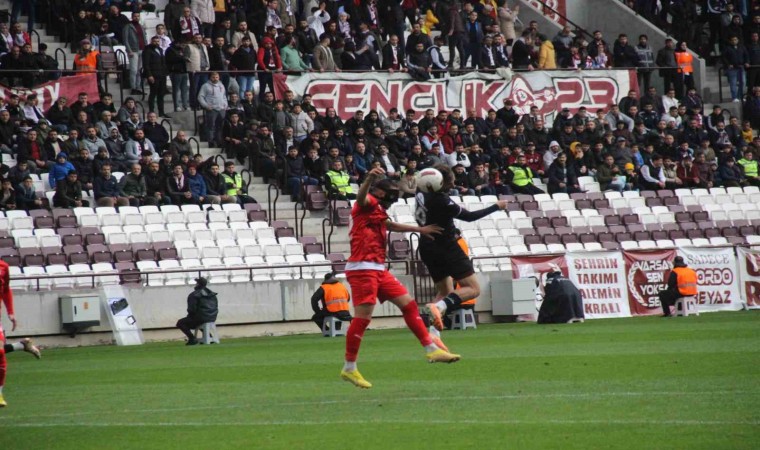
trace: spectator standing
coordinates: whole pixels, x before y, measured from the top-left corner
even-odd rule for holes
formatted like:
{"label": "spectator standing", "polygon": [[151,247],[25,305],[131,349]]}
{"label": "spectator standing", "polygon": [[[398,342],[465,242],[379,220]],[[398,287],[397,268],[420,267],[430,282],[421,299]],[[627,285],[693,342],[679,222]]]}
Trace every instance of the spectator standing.
{"label": "spectator standing", "polygon": [[187,59],[186,50],[187,44],[175,40],[166,51],[165,58],[167,69],[172,85],[172,98],[175,112],[180,112],[185,110],[189,110],[189,79],[187,71]]}
{"label": "spectator standing", "polygon": [[448,38],[449,56],[450,59],[448,63],[449,70],[453,68],[455,57],[457,52],[459,53],[460,69],[464,69],[466,62],[465,52],[464,48],[467,37],[464,17],[460,9],[461,2],[451,2],[447,12],[448,16],[449,29],[447,34]]}
{"label": "spectator standing", "polygon": [[555,48],[553,42],[549,40],[544,40],[541,44],[539,52],[538,68],[542,70],[552,70],[557,69]]}
{"label": "spectator standing", "polygon": [[150,41],[150,45],[146,46],[142,54],[142,62],[143,72],[150,87],[150,92],[148,100],[149,110],[151,112],[157,111],[159,116],[166,117],[164,110],[164,97],[166,93],[166,80],[168,73],[164,52],[160,46],[161,40],[159,36],[153,36]]}
{"label": "spectator standing", "polygon": [[[746,46],[748,54],[750,67],[747,70],[747,78],[746,82],[747,92],[747,96],[750,96],[754,87],[760,86],[760,31],[755,31],[751,33]],[[757,18],[760,18],[758,14]]]}
{"label": "spectator standing", "polygon": [[186,66],[187,70],[192,76],[191,87],[191,95],[190,102],[192,107],[197,107],[197,95],[202,86],[208,81],[209,77],[208,71],[210,67],[208,49],[203,43],[203,39],[202,35],[198,34],[192,37],[192,42],[186,47],[185,51],[187,64]]}
{"label": "spectator standing", "polygon": [[[674,41],[671,39],[666,39],[664,47],[658,51],[655,61],[656,64],[659,68],[659,73],[663,80],[664,86],[664,92],[668,92],[669,89],[676,88],[676,79],[678,75],[678,64],[675,57],[675,52]],[[683,94],[683,90],[681,90],[681,94],[678,98],[682,98]]]}
{"label": "spectator standing", "polygon": [[257,53],[253,46],[250,38],[247,35],[242,38],[240,47],[235,52],[230,61],[231,65],[235,67],[236,71],[236,79],[241,93],[248,91],[253,92],[254,88],[253,85],[255,77],[255,72],[257,60]]}
{"label": "spectator standing", "polygon": [[749,67],[749,55],[746,48],[739,43],[738,37],[732,36],[727,44],[723,49],[721,56],[724,69],[725,69],[733,102],[737,103],[741,102],[740,98],[744,92],[744,86],[745,68]]}
{"label": "spectator standing", "polygon": [[204,117],[204,122],[205,128],[208,134],[209,145],[213,147],[221,140],[217,134],[224,112],[227,108],[227,102],[226,91],[220,80],[220,75],[216,72],[211,72],[209,81],[202,86],[198,96],[198,102],[205,112]]}
{"label": "spectator standing", "polygon": [[327,34],[322,34],[319,38],[319,44],[314,47],[312,63],[314,70],[321,72],[328,72],[337,71],[332,52],[330,48],[330,36]]}
{"label": "spectator standing", "polygon": [[193,0],[191,3],[192,12],[194,16],[198,18],[201,24],[201,34],[208,37],[212,37],[213,28],[215,21],[214,0]]}
{"label": "spectator standing", "polygon": [[497,8],[497,13],[499,20],[499,28],[501,32],[506,40],[506,44],[511,46],[516,39],[515,22],[518,17],[520,9],[519,3],[517,4],[511,10],[506,0],[503,5]]}
{"label": "spectator standing", "polygon": [[652,69],[655,65],[654,56],[654,52],[648,43],[648,39],[647,35],[643,34],[639,36],[639,41],[635,48],[637,55],[639,64],[639,68],[637,72],[640,87],[643,87],[643,91],[648,91],[650,87]]}
{"label": "spectator standing", "polygon": [[686,41],[680,41],[674,53],[678,69],[675,82],[676,98],[682,98],[683,96],[684,88],[691,89],[695,87],[693,75],[693,58],[689,51]]}
{"label": "spectator standing", "polygon": [[129,59],[129,77],[130,85],[132,89],[131,95],[141,95],[144,93],[139,89],[141,84],[140,67],[141,53],[146,46],[147,37],[144,30],[140,22],[140,13],[132,13],[132,19],[130,23],[124,27],[123,33],[124,41]]}
{"label": "spectator standing", "polygon": [[282,70],[282,65],[278,50],[274,45],[274,40],[268,36],[263,38],[262,45],[258,51],[259,86],[259,99],[263,101],[265,93],[267,86],[272,93],[275,93],[273,72],[278,72]]}
{"label": "spectator standing", "polygon": [[533,70],[533,62],[531,57],[533,41],[532,39],[530,30],[524,30],[520,38],[516,40],[512,48],[512,64],[514,69],[522,69]]}

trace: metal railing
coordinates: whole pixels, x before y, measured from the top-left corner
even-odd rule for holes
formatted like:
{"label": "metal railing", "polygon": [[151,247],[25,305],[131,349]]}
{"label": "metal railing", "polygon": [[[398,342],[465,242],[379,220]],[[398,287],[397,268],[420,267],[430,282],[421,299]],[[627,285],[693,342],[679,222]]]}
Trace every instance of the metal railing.
{"label": "metal railing", "polygon": [[170,137],[170,139],[173,139],[174,135],[173,128],[171,121],[167,119],[162,119],[160,123],[160,125],[165,127],[166,128],[165,124],[169,125],[168,126],[168,130]]}
{"label": "metal railing", "polygon": [[[272,221],[277,220],[277,210],[276,208],[277,202],[280,196],[280,189],[278,185],[270,182],[267,188],[267,201],[269,212],[268,221],[271,226]],[[272,198],[272,193],[273,189],[275,193],[273,200]]]}
{"label": "metal railing", "polygon": [[201,154],[200,147],[200,142],[196,137],[192,136],[193,137],[188,138],[188,142],[194,142],[196,147],[196,154]]}

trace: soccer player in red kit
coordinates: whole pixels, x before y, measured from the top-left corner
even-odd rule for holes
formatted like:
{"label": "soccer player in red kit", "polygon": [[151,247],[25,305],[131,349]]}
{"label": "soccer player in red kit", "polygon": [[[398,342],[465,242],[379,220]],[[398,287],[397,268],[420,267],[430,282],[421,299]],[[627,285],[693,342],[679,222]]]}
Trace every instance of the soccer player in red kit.
{"label": "soccer player in red kit", "polygon": [[346,275],[352,291],[352,300],[354,307],[354,317],[347,331],[346,342],[345,364],[341,372],[341,378],[361,388],[372,388],[371,383],[364,379],[357,369],[356,362],[362,338],[370,322],[376,302],[390,301],[400,309],[407,325],[424,347],[429,362],[454,362],[460,359],[459,355],[449,353],[438,339],[430,335],[419,313],[417,305],[403,285],[387,269],[385,265],[388,231],[401,232],[417,232],[428,237],[441,231],[436,225],[426,226],[418,226],[394,223],[390,221],[386,211],[398,198],[399,189],[392,181],[385,179],[379,180],[385,172],[380,168],[375,168],[369,172],[358,193],[356,202],[352,210],[353,225],[350,234],[351,253],[346,266]]}
{"label": "soccer player in red kit", "polygon": [[[6,312],[12,325],[12,332],[16,329],[17,324],[14,313],[12,292],[10,288],[10,282],[9,267],[6,262],[0,260],[0,294],[2,297],[0,305],[0,315],[2,312],[1,308],[4,303]],[[0,407],[8,406],[3,397],[3,388],[5,381],[7,366],[5,350],[4,347],[0,350]],[[5,345],[5,338],[1,322],[0,325],[0,340]]]}

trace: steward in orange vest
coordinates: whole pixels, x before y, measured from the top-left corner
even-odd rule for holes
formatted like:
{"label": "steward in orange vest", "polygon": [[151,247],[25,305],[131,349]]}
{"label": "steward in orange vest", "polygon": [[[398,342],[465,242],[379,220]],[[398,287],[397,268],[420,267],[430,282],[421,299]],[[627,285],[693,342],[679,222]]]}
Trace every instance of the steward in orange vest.
{"label": "steward in orange vest", "polygon": [[680,298],[690,296],[696,296],[698,292],[697,286],[698,282],[697,274],[694,270],[687,267],[682,257],[678,256],[674,259],[674,266],[669,277],[667,289],[660,291],[658,295],[662,306],[664,317],[671,316],[670,307]]}
{"label": "steward in orange vest", "polygon": [[99,51],[92,49],[92,43],[86,39],[80,42],[81,48],[74,58],[74,67],[76,72],[94,72],[100,68],[101,64]]}
{"label": "steward in orange vest", "polygon": [[352,319],[349,309],[350,294],[344,285],[336,278],[332,272],[325,275],[322,285],[316,290],[312,296],[311,301],[312,308],[314,312],[312,319],[321,331],[324,318],[328,316],[334,316],[343,321],[349,321]]}

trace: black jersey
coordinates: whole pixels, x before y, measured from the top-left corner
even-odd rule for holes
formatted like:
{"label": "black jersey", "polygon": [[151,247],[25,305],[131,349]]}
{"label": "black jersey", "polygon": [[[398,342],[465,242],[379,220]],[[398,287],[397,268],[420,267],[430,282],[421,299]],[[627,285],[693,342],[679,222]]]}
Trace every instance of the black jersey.
{"label": "black jersey", "polygon": [[426,239],[420,239],[421,243],[429,242],[444,243],[451,243],[456,244],[457,238],[455,230],[454,219],[457,219],[469,222],[475,221],[492,213],[499,209],[496,204],[486,208],[476,211],[469,211],[455,203],[448,194],[442,192],[432,193],[426,193],[418,192],[415,197],[416,201],[415,219],[420,226],[433,225],[437,225],[443,229],[442,233],[434,236],[433,241]]}
{"label": "black jersey", "polygon": [[451,199],[448,194],[440,192],[434,193],[426,193],[418,192],[416,195],[416,205],[415,216],[416,220],[420,226],[433,225],[437,225],[443,229],[442,233],[434,236],[434,240],[438,242],[456,242],[454,219],[460,215],[462,208]]}

